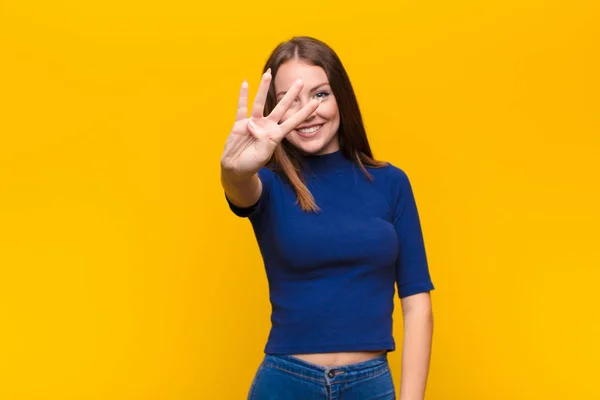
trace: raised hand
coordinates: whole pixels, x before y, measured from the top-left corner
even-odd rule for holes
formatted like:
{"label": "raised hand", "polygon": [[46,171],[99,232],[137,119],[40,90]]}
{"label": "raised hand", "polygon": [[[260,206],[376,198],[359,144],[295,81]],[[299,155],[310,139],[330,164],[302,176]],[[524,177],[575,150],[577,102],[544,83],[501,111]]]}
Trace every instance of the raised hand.
{"label": "raised hand", "polygon": [[263,116],[265,103],[272,76],[269,69],[263,76],[252,108],[251,117],[247,119],[248,105],[248,84],[244,81],[240,90],[236,120],[226,142],[221,159],[221,165],[226,169],[234,172],[239,176],[251,176],[268,162],[276,147],[285,137],[291,131],[305,120],[316,110],[320,103],[320,99],[313,99],[301,109],[281,123],[279,122],[298,95],[304,84],[299,78],[291,87],[281,100],[267,117]]}

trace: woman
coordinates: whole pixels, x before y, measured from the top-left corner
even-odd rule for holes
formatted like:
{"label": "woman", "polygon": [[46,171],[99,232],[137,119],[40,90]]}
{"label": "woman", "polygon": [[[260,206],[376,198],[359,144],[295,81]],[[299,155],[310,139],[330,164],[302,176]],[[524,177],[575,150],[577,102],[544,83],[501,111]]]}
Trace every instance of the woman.
{"label": "woman", "polygon": [[281,399],[285,400],[338,399],[350,400],[396,399],[386,353],[396,349],[392,329],[393,300],[397,283],[404,319],[401,400],[423,399],[429,366],[433,320],[429,292],[434,289],[429,273],[418,213],[408,177],[401,169],[373,158],[351,83],[339,58],[328,45],[313,38],[296,37],[279,45],[268,60],[248,119],[248,84],[242,83],[236,121],[226,143],[221,160],[221,180],[229,206],[236,215],[250,219],[263,257],[270,290],[272,328],[265,348],[265,356],[256,374],[248,395],[251,400]]}

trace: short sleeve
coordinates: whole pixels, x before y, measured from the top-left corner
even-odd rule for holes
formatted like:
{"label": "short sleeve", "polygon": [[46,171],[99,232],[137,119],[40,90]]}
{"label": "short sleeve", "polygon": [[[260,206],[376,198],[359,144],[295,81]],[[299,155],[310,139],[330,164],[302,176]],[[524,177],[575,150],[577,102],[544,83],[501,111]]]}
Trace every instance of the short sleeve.
{"label": "short sleeve", "polygon": [[391,165],[391,176],[390,181],[394,207],[393,223],[398,236],[399,249],[395,267],[396,271],[396,282],[398,289],[398,294],[401,298],[435,289],[430,275],[420,220],[415,198],[409,178],[404,171]]}
{"label": "short sleeve", "polygon": [[262,185],[262,189],[261,194],[256,203],[248,207],[240,207],[233,204],[225,192],[225,197],[231,211],[236,215],[243,218],[256,216],[262,213],[270,196],[271,188],[273,177],[273,171],[266,167],[264,167],[259,170],[258,175]]}

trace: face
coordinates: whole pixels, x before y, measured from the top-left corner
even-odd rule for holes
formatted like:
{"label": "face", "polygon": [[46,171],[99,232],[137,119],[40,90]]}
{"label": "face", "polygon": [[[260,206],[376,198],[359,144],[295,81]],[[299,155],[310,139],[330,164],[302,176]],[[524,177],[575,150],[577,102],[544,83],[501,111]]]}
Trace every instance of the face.
{"label": "face", "polygon": [[274,81],[274,87],[278,102],[292,86],[296,79],[301,78],[304,84],[301,92],[282,118],[282,122],[298,111],[313,98],[320,98],[321,102],[316,110],[310,116],[287,135],[286,139],[305,153],[313,155],[321,155],[336,152],[339,148],[338,130],[340,122],[339,112],[336,100],[332,92],[326,73],[321,67],[308,64],[300,60],[289,60],[278,67]]}

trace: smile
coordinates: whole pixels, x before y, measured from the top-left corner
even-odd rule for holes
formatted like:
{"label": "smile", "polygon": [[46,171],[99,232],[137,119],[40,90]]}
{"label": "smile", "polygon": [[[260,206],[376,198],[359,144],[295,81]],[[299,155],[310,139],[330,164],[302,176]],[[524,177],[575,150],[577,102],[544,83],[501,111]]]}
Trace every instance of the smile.
{"label": "smile", "polygon": [[318,125],[307,128],[300,129],[296,129],[296,130],[300,136],[307,137],[311,137],[316,135],[316,134],[320,129],[323,125],[321,124],[322,125]]}

